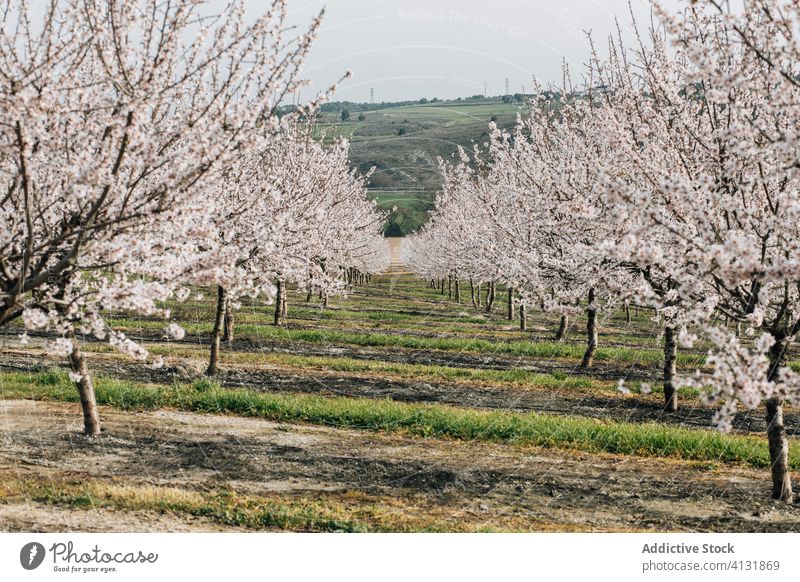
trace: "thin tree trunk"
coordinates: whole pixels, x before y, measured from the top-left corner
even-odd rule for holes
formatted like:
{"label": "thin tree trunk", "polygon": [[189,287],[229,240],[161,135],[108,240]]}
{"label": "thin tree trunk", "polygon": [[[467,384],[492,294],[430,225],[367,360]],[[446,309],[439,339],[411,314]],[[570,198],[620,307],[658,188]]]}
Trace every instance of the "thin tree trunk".
{"label": "thin tree trunk", "polygon": [[224,333],[222,339],[225,342],[232,342],[234,338],[234,318],[232,306],[230,298],[227,298],[225,303],[224,326]]}
{"label": "thin tree trunk", "polygon": [[287,306],[287,299],[288,291],[284,282],[284,287],[282,296],[281,309],[281,315],[284,320],[287,316],[288,311]]}
{"label": "thin tree trunk", "polygon": [[526,331],[527,326],[526,309],[525,305],[521,304],[519,309],[520,323],[520,331]]}
{"label": "thin tree trunk", "polygon": [[477,286],[476,292],[477,300],[477,307],[480,308],[482,304],[481,289],[481,284],[480,282]]}
{"label": "thin tree trunk", "polygon": [[443,277],[441,280],[441,285],[440,294],[443,295],[445,294],[445,280]]}
{"label": "thin tree trunk", "polygon": [[507,313],[507,317],[508,321],[513,321],[515,318],[514,310],[513,295],[513,289],[509,286],[507,293],[508,300]]}
{"label": "thin tree trunk", "polygon": [[595,295],[595,291],[592,287],[589,291],[588,301],[589,305],[587,309],[587,347],[581,363],[581,368],[589,368],[592,366],[598,343],[597,316],[597,312],[594,307]]}
{"label": "thin tree trunk", "polygon": [[224,324],[225,306],[227,302],[227,294],[225,290],[222,286],[218,286],[218,292],[215,321],[212,333],[209,365],[206,372],[206,376],[213,376],[217,375],[219,371],[218,367],[219,359],[221,335]]}
{"label": "thin tree trunk", "polygon": [[475,308],[477,307],[476,300],[475,287],[474,282],[472,278],[470,278],[470,282],[471,298],[472,307]]}
{"label": "thin tree trunk", "polygon": [[306,303],[310,303],[313,296],[313,288],[312,288],[309,286],[308,292],[306,298]]}
{"label": "thin tree trunk", "polygon": [[788,442],[784,425],[783,408],[783,401],[777,398],[770,398],[766,404],[766,417],[772,479],[772,498],[781,501],[790,502],[794,499],[788,465]]}
{"label": "thin tree trunk", "polygon": [[100,436],[100,427],[99,414],[94,389],[93,382],[84,357],[80,349],[77,339],[73,333],[69,333],[72,345],[72,351],[68,357],[69,364],[72,371],[80,376],[80,380],[74,381],[79,394],[84,418],[84,434],[91,437]]}
{"label": "thin tree trunk", "polygon": [[625,309],[626,323],[631,323],[631,310],[630,305],[625,304]]}
{"label": "thin tree trunk", "polygon": [[562,315],[560,319],[559,326],[554,340],[559,342],[564,340],[566,336],[568,328],[569,322],[569,317],[566,315]]}
{"label": "thin tree trunk", "polygon": [[676,375],[677,345],[675,338],[675,329],[668,326],[664,330],[664,376],[663,381],[665,405],[664,410],[670,412],[677,411],[678,405],[677,396],[677,392],[674,385]]}
{"label": "thin tree trunk", "polygon": [[489,283],[489,287],[487,292],[486,311],[490,313],[493,309],[496,298],[496,290],[494,281]]}
{"label": "thin tree trunk", "polygon": [[447,283],[448,290],[447,288],[448,294],[448,299],[452,299],[453,295],[452,282],[452,276],[448,276],[448,285]]}
{"label": "thin tree trunk", "polygon": [[460,282],[458,278],[455,278],[454,287],[455,285],[455,299],[457,303],[461,303]]}
{"label": "thin tree trunk", "polygon": [[[772,482],[772,499],[788,502],[793,502],[793,494],[788,464],[789,445],[784,424],[783,407],[783,401],[776,397],[766,400],[766,412],[767,432],[771,466]],[[776,338],[775,343],[770,350],[770,362],[769,379],[774,381],[785,358],[788,342],[786,338],[773,333]]]}
{"label": "thin tree trunk", "polygon": [[285,288],[285,284],[283,280],[279,279],[277,282],[277,291],[275,303],[274,315],[274,319],[273,323],[275,326],[279,326],[283,323],[282,319]]}

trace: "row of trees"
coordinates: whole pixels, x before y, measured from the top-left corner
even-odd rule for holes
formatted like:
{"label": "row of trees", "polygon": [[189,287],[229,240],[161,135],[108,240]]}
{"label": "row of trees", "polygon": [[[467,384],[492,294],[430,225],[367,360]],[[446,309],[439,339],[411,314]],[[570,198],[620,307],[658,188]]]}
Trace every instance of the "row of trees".
{"label": "row of trees", "polygon": [[277,131],[273,143],[247,156],[243,156],[226,168],[225,188],[215,199],[218,230],[215,237],[227,250],[236,249],[236,258],[218,271],[219,284],[208,375],[217,375],[221,339],[233,340],[233,309],[242,295],[259,296],[275,299],[275,325],[281,324],[285,313],[288,284],[305,288],[310,299],[317,292],[324,301],[330,293],[342,293],[355,272],[360,274],[380,272],[389,266],[388,249],[381,233],[386,218],[367,197],[368,176],[362,176],[350,168],[347,142],[341,139],[331,146],[323,145],[324,135],[316,140],[314,123],[293,124]]}
{"label": "row of trees", "polygon": [[[665,408],[677,409],[676,386],[688,383],[702,388],[709,402],[721,404],[716,421],[727,430],[739,404],[749,409],[765,404],[774,499],[792,500],[783,403],[800,404],[800,383],[784,361],[791,342],[800,330],[800,199],[798,193],[800,94],[797,35],[800,9],[795,1],[747,0],[734,4],[709,0],[686,3],[681,13],[669,13],[655,4],[656,22],[646,31],[637,28],[636,43],[627,48],[618,37],[609,39],[603,58],[594,48],[579,91],[570,84],[570,71],[556,98],[541,97],[510,134],[493,128],[489,144],[442,166],[446,181],[431,223],[407,243],[406,256],[415,271],[428,278],[453,277],[502,282],[518,290],[521,304],[536,304],[568,316],[579,303],[588,315],[587,367],[597,346],[597,312],[631,302],[652,307],[663,325]],[[707,360],[712,371],[676,379],[676,345],[692,346],[700,334],[714,344]],[[720,316],[741,323],[749,340],[744,340],[713,324]]]}
{"label": "row of trees", "polygon": [[[190,1],[85,2],[81,0],[51,0],[34,8],[22,0],[4,0],[0,33],[0,282],[0,327],[20,319],[26,328],[20,339],[28,342],[28,329],[49,332],[48,350],[67,358],[83,405],[85,434],[98,435],[100,428],[92,381],[77,339],[82,333],[105,339],[125,353],[159,367],[161,361],[131,339],[107,326],[102,314],[122,310],[168,319],[165,300],[189,298],[189,285],[218,285],[218,305],[209,374],[216,373],[221,324],[241,296],[260,296],[269,302],[287,281],[312,281],[316,290],[335,291],[348,268],[370,273],[387,263],[380,233],[383,217],[366,198],[365,179],[347,168],[347,143],[326,147],[314,139],[306,121],[335,87],[288,115],[278,116],[279,103],[306,83],[298,74],[321,23],[321,14],[304,33],[290,33],[284,0],[272,0],[261,15],[245,17],[245,2],[232,1],[222,13],[212,13],[206,4]],[[184,331],[174,323],[165,327],[168,335],[180,339]]]}

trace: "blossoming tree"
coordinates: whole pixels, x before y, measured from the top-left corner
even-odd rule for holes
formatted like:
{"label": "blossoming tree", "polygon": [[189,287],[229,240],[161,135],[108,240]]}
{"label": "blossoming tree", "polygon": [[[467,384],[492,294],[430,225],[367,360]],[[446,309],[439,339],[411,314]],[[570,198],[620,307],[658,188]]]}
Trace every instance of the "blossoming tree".
{"label": "blossoming tree", "polygon": [[96,435],[100,430],[92,383],[75,337],[75,331],[90,332],[144,360],[148,353],[120,334],[108,332],[101,313],[110,309],[132,309],[145,314],[159,311],[159,302],[187,280],[210,282],[222,271],[215,268],[238,255],[216,244],[197,244],[196,240],[213,240],[208,202],[221,189],[224,166],[267,141],[279,100],[299,87],[298,72],[320,23],[315,19],[307,33],[288,37],[285,1],[273,0],[261,16],[246,20],[243,2],[232,2],[222,14],[209,14],[201,3],[184,0],[166,3],[155,0],[85,2],[78,0],[50,0],[39,15],[24,1],[6,0],[0,30],[0,164],[3,183],[0,199],[0,326],[22,317],[27,329],[51,329],[59,337],[51,347],[68,357],[83,406],[85,434]]}

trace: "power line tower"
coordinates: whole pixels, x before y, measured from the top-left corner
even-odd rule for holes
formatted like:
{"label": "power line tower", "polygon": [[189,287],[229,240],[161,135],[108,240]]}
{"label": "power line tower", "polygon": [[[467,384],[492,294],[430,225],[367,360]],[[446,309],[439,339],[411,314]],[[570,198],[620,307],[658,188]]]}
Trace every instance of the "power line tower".
{"label": "power line tower", "polygon": [[370,103],[373,104],[374,104],[374,88],[371,88],[370,91]]}
{"label": "power line tower", "polygon": [[488,97],[488,93],[487,82],[484,82],[484,97]]}
{"label": "power line tower", "polygon": [[505,80],[505,95],[510,95],[510,81],[507,77]]}

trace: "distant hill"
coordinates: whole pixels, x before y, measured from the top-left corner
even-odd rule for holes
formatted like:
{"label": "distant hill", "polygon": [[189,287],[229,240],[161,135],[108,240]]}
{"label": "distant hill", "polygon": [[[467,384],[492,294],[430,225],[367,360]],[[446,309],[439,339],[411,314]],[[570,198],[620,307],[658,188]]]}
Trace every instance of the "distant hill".
{"label": "distant hill", "polygon": [[376,167],[370,183],[370,192],[384,209],[392,210],[386,229],[386,236],[404,236],[418,229],[424,222],[442,183],[437,161],[438,157],[448,158],[456,152],[458,144],[470,149],[473,143],[483,143],[488,136],[488,125],[493,119],[501,128],[513,127],[524,96],[502,98],[489,98],[477,97],[462,100],[385,103],[379,105],[346,103],[327,103],[320,114],[319,125],[331,137],[345,136],[351,140],[350,156],[353,165],[363,172]]}

